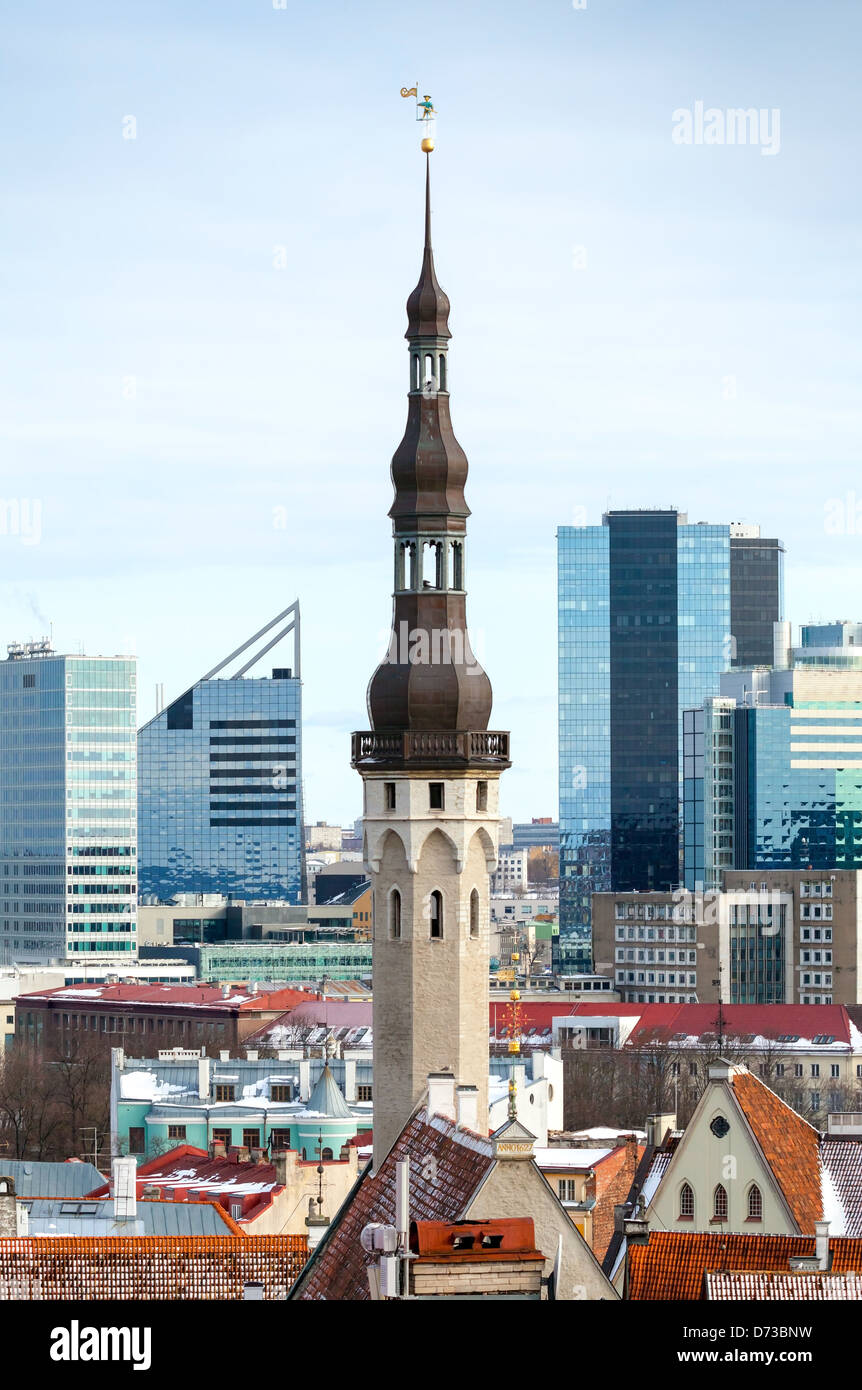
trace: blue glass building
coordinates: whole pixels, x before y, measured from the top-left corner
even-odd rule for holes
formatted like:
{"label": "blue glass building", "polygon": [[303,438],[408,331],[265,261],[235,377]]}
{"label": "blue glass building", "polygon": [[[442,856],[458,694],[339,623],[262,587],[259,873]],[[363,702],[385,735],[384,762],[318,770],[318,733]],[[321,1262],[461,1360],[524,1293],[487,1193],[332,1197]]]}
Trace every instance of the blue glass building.
{"label": "blue glass building", "polygon": [[[794,668],[728,673],[721,678],[722,697],[708,700],[702,710],[686,712],[687,727],[691,727],[693,764],[685,770],[686,886],[717,887],[722,869],[862,869],[862,666],[840,665],[841,645],[834,660],[824,647],[822,664],[815,666],[810,658],[819,647],[809,642],[792,654]],[[710,815],[711,805],[721,814]]]}
{"label": "blue glass building", "polygon": [[94,658],[58,655],[44,642],[10,645],[8,659],[0,663],[0,959],[4,963],[112,957],[128,962],[136,957],[136,900],[135,661],[129,658]]}
{"label": "blue glass building", "polygon": [[[558,541],[561,959],[574,969],[590,968],[590,905],[593,892],[667,890],[682,881],[682,712],[718,692],[720,673],[730,665],[734,649],[731,621],[733,528],[728,525],[689,524],[685,515],[672,510],[609,512],[600,526],[559,528]],[[779,617],[781,584],[760,586],[766,604],[775,602],[768,629]],[[764,541],[772,562],[780,568],[782,548]],[[753,626],[751,640],[760,642],[762,634]]]}
{"label": "blue glass building", "polygon": [[[238,900],[281,900],[299,903],[303,893],[304,836],[302,810],[301,719],[298,604],[293,605],[149,722],[138,734],[139,792],[139,879],[142,901],[170,901],[179,893],[218,894]],[[248,677],[244,674],[289,631],[294,631],[294,667],[274,669],[271,678]],[[292,611],[296,618],[230,678],[214,677]]]}

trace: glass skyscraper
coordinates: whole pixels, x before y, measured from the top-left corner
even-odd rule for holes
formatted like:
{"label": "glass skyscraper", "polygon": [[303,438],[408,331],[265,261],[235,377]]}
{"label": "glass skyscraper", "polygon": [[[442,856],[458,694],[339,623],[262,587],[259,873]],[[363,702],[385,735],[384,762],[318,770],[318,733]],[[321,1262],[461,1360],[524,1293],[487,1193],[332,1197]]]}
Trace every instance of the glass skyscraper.
{"label": "glass skyscraper", "polygon": [[[179,894],[219,894],[238,900],[302,900],[304,843],[301,790],[301,684],[299,676],[298,605],[294,605],[144,726],[138,734],[139,790],[139,878],[142,901],[169,901]],[[245,677],[244,673],[292,627],[295,633],[294,667],[273,670],[272,678]],[[295,608],[296,619],[231,678],[217,679],[213,676]]]}
{"label": "glass skyscraper", "polygon": [[136,957],[136,894],[135,661],[128,658],[94,658],[56,655],[46,641],[10,645],[8,659],[0,663],[0,957],[2,963],[112,957],[128,962]]}
{"label": "glass skyscraper", "polygon": [[[821,666],[811,665],[812,642],[793,653],[802,659],[793,669],[736,671],[721,677],[722,698],[706,700],[704,709],[686,712],[687,725],[692,728],[694,764],[686,770],[686,885],[693,888],[701,881],[707,889],[719,886],[721,869],[862,869],[862,668],[838,667],[825,649]],[[698,801],[697,772],[702,774],[702,804]],[[710,805],[720,806],[721,816],[710,816]],[[695,847],[699,834],[704,848],[700,855]],[[699,716],[703,733],[699,734],[695,722]]]}
{"label": "glass skyscraper", "polygon": [[720,675],[732,660],[731,526],[688,523],[686,516],[671,510],[609,512],[600,526],[559,528],[558,541],[561,960],[571,968],[590,968],[591,894],[600,891],[668,890],[682,880],[682,712],[718,692]]}
{"label": "glass skyscraper", "polygon": [[730,529],[731,595],[731,629],[733,636],[731,666],[743,668],[773,664],[773,627],[777,614],[783,613],[783,569],[784,549],[780,540],[761,538],[759,527],[733,523]]}

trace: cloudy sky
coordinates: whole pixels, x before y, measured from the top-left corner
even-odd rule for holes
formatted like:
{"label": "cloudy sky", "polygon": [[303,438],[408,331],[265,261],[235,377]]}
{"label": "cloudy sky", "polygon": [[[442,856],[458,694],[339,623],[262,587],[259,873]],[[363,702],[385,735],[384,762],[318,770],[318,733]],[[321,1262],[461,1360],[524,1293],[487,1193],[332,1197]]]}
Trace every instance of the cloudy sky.
{"label": "cloudy sky", "polygon": [[[859,7],[851,0],[731,0],[708,6],[685,0],[446,0],[408,5],[376,0],[150,0],[144,5],[18,0],[6,9],[0,93],[3,157],[0,233],[0,591],[3,643],[52,631],[59,650],[138,654],[142,720],[153,713],[156,681],[171,698],[299,595],[304,616],[305,802],[310,818],[349,821],[360,811],[359,780],[348,768],[350,729],[365,727],[364,688],[384,644],[390,613],[389,461],[403,430],[407,381],[404,302],[420,268],[423,172],[411,106],[398,91],[417,82],[439,108],[433,199],[438,273],[452,300],[452,418],[471,465],[470,617],[475,643],[495,685],[494,727],[512,729],[515,766],[505,779],[505,809],[519,819],[556,812],[555,527],[599,519],[606,507],[676,505],[696,521],[755,520],[787,544],[789,618],[862,617],[862,476],[860,465]],[[705,112],[755,108],[746,143],[707,142],[695,103]],[[692,143],[680,143],[681,111],[691,113]]]}

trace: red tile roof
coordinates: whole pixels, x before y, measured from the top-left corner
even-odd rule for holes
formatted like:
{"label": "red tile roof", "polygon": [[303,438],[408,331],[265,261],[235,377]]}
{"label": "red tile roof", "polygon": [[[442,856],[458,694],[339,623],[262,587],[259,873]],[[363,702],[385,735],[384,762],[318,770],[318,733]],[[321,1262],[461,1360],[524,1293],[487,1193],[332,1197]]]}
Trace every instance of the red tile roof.
{"label": "red tile roof", "polygon": [[190,1237],[0,1237],[0,1283],[11,1297],[68,1300],[242,1300],[245,1282],[263,1283],[265,1299],[283,1299],[307,1259],[307,1236],[245,1236],[227,1235]]}
{"label": "red tile roof", "polygon": [[494,1163],[490,1141],[457,1129],[453,1122],[436,1115],[429,1120],[425,1109],[415,1112],[375,1175],[366,1168],[307,1266],[290,1297],[305,1300],[367,1301],[369,1297],[365,1255],[359,1242],[362,1229],[371,1222],[393,1223],[395,1219],[395,1167],[401,1159],[410,1158],[410,1210],[413,1219],[452,1222],[462,1217],[477,1188]]}
{"label": "red tile roof", "polygon": [[814,1223],[823,1219],[823,1210],[820,1177],[818,1132],[780,1099],[771,1089],[748,1071],[732,1073],[731,1080],[734,1094],[792,1213],[798,1227],[803,1234],[814,1234]]}
{"label": "red tile roof", "polygon": [[17,996],[18,1001],[32,1003],[42,1000],[54,1005],[68,1004],[94,1008],[139,1005],[166,1008],[202,1007],[232,1012],[259,1012],[263,1010],[282,1010],[302,1002],[308,1003],[318,997],[299,989],[253,990],[249,987],[231,987],[228,996],[224,997],[221,986],[212,984],[182,985],[130,983],[101,983],[71,985]]}
{"label": "red tile roof", "polygon": [[862,1139],[855,1137],[843,1137],[824,1135],[820,1142],[820,1155],[824,1176],[831,1186],[843,1213],[843,1235],[862,1238]]}
{"label": "red tile roof", "polygon": [[[629,1245],[626,1297],[633,1300],[699,1300],[705,1297],[704,1276],[707,1271],[738,1270],[761,1271],[788,1271],[791,1257],[814,1256],[815,1238],[807,1236],[751,1235],[746,1234],[651,1231],[648,1243]],[[862,1240],[832,1238],[829,1243],[833,1274],[851,1270],[862,1271]]]}
{"label": "red tile roof", "polygon": [[[725,1005],[721,1006],[723,1033],[730,1039],[752,1035],[775,1039],[788,1036],[808,1040],[820,1035],[833,1036],[836,1043],[849,1044],[851,1040],[849,1015],[841,1005],[804,1005],[782,1004],[760,1005]],[[694,1036],[718,1032],[718,1004],[696,1003],[673,1005],[644,1005],[639,1020],[629,1037],[629,1045],[643,1045],[650,1041],[666,1041],[677,1033]]]}
{"label": "red tile roof", "polygon": [[852,1271],[840,1273],[826,1272],[773,1272],[723,1271],[705,1273],[706,1298],[711,1301],[719,1300],[724,1301],[862,1301],[862,1275]]}
{"label": "red tile roof", "polygon": [[[227,1158],[211,1159],[206,1151],[184,1144],[137,1167],[136,1189],[139,1199],[148,1187],[156,1186],[167,1200],[182,1202],[210,1199],[220,1207],[236,1233],[245,1234],[245,1228],[234,1224],[227,1213],[232,1205],[241,1204],[243,1222],[256,1219],[272,1202],[276,1194],[282,1190],[277,1178],[276,1167],[271,1163],[238,1162]],[[88,1195],[94,1199],[109,1195],[110,1185],[106,1183]],[[297,1159],[298,1165],[316,1173],[317,1161]]]}

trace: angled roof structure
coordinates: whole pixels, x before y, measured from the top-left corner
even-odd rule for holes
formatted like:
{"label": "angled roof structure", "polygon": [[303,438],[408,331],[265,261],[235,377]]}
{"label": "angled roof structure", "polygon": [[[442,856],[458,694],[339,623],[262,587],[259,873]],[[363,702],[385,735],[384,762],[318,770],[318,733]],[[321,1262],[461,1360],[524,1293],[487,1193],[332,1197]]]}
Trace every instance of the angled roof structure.
{"label": "angled roof structure", "polygon": [[82,1199],[98,1185],[106,1180],[93,1163],[70,1160],[62,1162],[45,1162],[26,1160],[10,1160],[0,1156],[0,1175],[14,1179],[16,1197],[21,1198],[39,1197],[49,1199],[53,1198],[69,1200]]}

